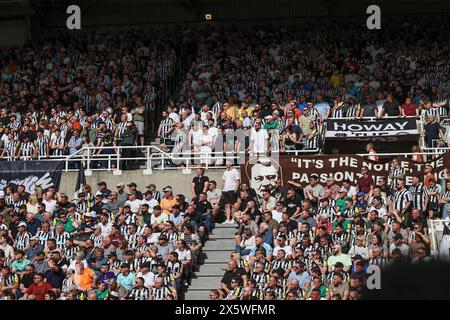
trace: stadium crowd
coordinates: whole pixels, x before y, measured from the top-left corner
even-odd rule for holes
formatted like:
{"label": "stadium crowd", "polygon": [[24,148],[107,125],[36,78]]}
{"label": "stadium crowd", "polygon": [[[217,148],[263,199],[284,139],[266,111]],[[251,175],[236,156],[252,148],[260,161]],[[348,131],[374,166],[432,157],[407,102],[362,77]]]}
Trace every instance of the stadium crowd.
{"label": "stadium crowd", "polygon": [[211,202],[204,191],[213,189],[214,182],[205,177],[203,169],[198,169],[197,176],[193,179],[191,201],[187,203],[185,195],[176,194],[169,185],[159,191],[154,184],[147,185],[146,191],[139,191],[134,181],[128,184],[118,183],[112,191],[105,182],[98,182],[96,190],[85,184],[74,200],[70,201],[67,195],[59,193],[54,187],[44,190],[37,187],[35,194],[29,195],[24,190],[24,186],[18,186],[16,191],[9,185],[0,196],[0,300],[165,300],[182,299],[198,262],[202,257],[202,247],[213,227]]}
{"label": "stadium crowd", "polygon": [[145,190],[139,191],[135,183],[118,183],[112,192],[105,181],[99,182],[95,190],[86,184],[72,201],[52,187],[47,190],[36,188],[36,193],[29,196],[20,185],[16,190],[9,186],[0,193],[0,299],[51,300],[161,300],[182,299],[199,262],[203,259],[202,248],[217,223],[237,223],[236,244],[219,288],[211,292],[211,299],[243,300],[298,299],[357,299],[366,282],[371,265],[385,268],[399,261],[408,261],[414,264],[430,262],[429,220],[448,217],[450,209],[450,171],[438,182],[427,165],[423,176],[414,177],[411,185],[405,185],[403,171],[394,160],[388,176],[375,182],[364,166],[357,180],[338,183],[331,177],[322,186],[314,174],[305,188],[291,179],[286,186],[279,180],[274,187],[258,196],[248,183],[241,181],[239,173],[229,161],[221,181],[210,181],[202,167],[198,169],[192,183],[192,193],[188,195],[176,194],[169,185],[158,191],[154,184],[147,185]]}
{"label": "stadium crowd", "polygon": [[[70,37],[65,33],[49,33],[38,42],[29,43],[22,47],[6,48],[0,52],[0,105],[1,159],[40,159],[52,156],[72,155],[84,146],[99,147],[92,154],[111,153],[115,150],[101,150],[102,146],[135,145],[143,145],[145,124],[161,100],[161,96],[174,74],[177,61],[176,50],[181,51],[189,36],[181,34],[178,40],[163,30],[146,33],[138,31],[121,32],[117,34],[92,32]],[[131,126],[132,130],[126,130]]]}
{"label": "stadium crowd", "polygon": [[234,145],[239,150],[260,151],[316,150],[321,144],[322,123],[328,118],[340,118],[421,117],[426,131],[425,146],[443,146],[448,143],[449,132],[448,119],[450,84],[448,77],[450,66],[446,37],[446,28],[432,22],[419,29],[408,24],[398,28],[397,24],[383,26],[385,33],[375,33],[357,28],[351,24],[341,25],[311,22],[305,26],[278,26],[270,24],[256,27],[206,27],[198,32],[199,48],[198,54],[181,87],[179,98],[171,100],[167,109],[163,110],[159,133],[162,142],[178,153],[189,140],[193,151],[208,153],[215,149],[229,151],[233,151],[233,134],[230,139],[226,134],[239,129],[239,135],[245,136],[245,142]]}
{"label": "stadium crowd", "polygon": [[[211,300],[358,300],[366,286],[374,288],[378,285],[374,279],[370,279],[376,268],[385,269],[397,263],[423,264],[431,261],[430,250],[429,224],[431,219],[449,219],[450,201],[450,171],[437,182],[430,166],[426,167],[423,175],[414,177],[411,184],[407,185],[403,179],[405,173],[394,159],[388,176],[375,181],[368,173],[367,167],[362,167],[360,177],[355,181],[344,180],[339,184],[330,176],[323,186],[313,174],[305,188],[291,179],[286,186],[279,181],[274,188],[264,191],[261,197],[257,197],[255,191],[244,184],[231,192],[223,192],[224,206],[229,212],[227,223],[237,223],[236,248],[231,254],[227,269],[217,289],[210,292]],[[233,177],[230,173],[223,178]]]}

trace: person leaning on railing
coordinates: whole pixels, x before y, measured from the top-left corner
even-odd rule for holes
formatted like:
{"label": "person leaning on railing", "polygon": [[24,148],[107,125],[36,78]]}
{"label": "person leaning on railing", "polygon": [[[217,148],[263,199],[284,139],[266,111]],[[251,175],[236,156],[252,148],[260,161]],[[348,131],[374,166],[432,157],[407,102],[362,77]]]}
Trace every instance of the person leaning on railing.
{"label": "person leaning on railing", "polygon": [[129,159],[134,157],[135,153],[135,149],[127,147],[132,146],[136,146],[138,131],[133,120],[127,122],[127,128],[124,133],[122,137],[121,146],[126,147],[122,151],[122,158],[125,158],[122,163],[123,169],[134,169],[135,162]]}

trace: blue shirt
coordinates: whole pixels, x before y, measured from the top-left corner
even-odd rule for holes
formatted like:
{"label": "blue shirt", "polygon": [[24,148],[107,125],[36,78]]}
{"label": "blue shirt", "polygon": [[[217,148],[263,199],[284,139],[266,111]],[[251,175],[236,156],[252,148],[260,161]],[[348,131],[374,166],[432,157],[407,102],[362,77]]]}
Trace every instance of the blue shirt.
{"label": "blue shirt", "polygon": [[330,106],[329,104],[325,102],[320,102],[322,103],[317,103],[315,106],[316,109],[322,117],[324,119],[328,118],[327,117],[327,112],[330,108]]}
{"label": "blue shirt", "polygon": [[135,283],[135,277],[134,273],[130,272],[128,275],[128,276],[123,275],[123,273],[120,273],[117,277],[117,283],[124,287],[127,291],[129,291],[134,287]]}
{"label": "blue shirt", "polygon": [[182,224],[183,220],[183,215],[185,214],[180,213],[176,218],[173,214],[169,216],[169,221],[173,222],[175,225]]}
{"label": "blue shirt", "polygon": [[264,243],[259,247],[256,246],[256,245],[252,248],[250,252],[250,256],[254,256],[256,253],[256,251],[257,249],[263,247],[261,248],[265,249],[266,256],[268,255],[272,255],[273,250],[271,246],[269,244],[265,243]]}
{"label": "blue shirt", "polygon": [[311,281],[311,276],[306,272],[302,272],[299,274],[298,274],[294,271],[293,271],[289,274],[288,278],[288,282],[294,280],[298,280],[300,289],[301,288],[304,288],[306,284],[310,283]]}
{"label": "blue shirt", "polygon": [[31,244],[25,252],[26,255],[28,259],[33,260],[37,252],[42,251],[43,251],[43,246],[39,244],[37,244],[36,247],[32,247]]}
{"label": "blue shirt", "polygon": [[265,233],[263,238],[264,242],[265,243],[271,245],[273,244],[273,240],[274,240],[272,231],[271,230],[267,230]]}
{"label": "blue shirt", "polygon": [[69,140],[68,145],[75,144],[75,147],[73,147],[73,146],[69,148],[69,154],[71,155],[76,153],[82,145],[82,139],[80,137],[76,139],[73,137]]}

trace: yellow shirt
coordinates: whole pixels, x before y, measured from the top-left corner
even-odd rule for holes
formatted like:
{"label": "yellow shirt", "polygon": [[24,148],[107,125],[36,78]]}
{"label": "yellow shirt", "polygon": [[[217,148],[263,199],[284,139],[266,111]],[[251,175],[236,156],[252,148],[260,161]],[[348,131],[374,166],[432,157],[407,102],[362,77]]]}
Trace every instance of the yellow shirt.
{"label": "yellow shirt", "polygon": [[164,213],[169,214],[171,211],[172,206],[176,204],[177,202],[176,198],[174,196],[171,200],[164,198],[165,199],[161,199],[161,203],[160,204],[161,208]]}

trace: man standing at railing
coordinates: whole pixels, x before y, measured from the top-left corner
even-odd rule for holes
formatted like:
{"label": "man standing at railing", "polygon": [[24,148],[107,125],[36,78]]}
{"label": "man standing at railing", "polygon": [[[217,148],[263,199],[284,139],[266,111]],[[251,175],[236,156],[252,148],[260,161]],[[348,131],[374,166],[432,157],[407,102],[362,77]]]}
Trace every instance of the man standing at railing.
{"label": "man standing at railing", "polygon": [[[82,139],[80,138],[80,134],[78,130],[74,130],[72,134],[72,136],[69,140],[67,146],[69,149],[69,155],[74,155],[81,148],[82,144]],[[70,161],[69,164],[69,169],[78,169],[79,167],[79,161]]]}
{"label": "man standing at railing", "polygon": [[136,141],[138,133],[138,130],[135,125],[133,121],[128,121],[127,128],[124,133],[122,137],[121,146],[127,147],[122,150],[122,158],[126,158],[122,162],[122,169],[127,170],[134,169],[135,165],[135,161],[130,159],[135,156],[135,149],[130,146],[136,146]]}

